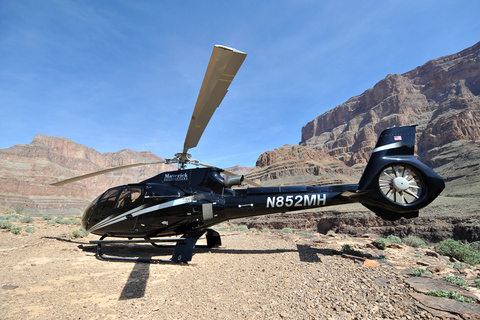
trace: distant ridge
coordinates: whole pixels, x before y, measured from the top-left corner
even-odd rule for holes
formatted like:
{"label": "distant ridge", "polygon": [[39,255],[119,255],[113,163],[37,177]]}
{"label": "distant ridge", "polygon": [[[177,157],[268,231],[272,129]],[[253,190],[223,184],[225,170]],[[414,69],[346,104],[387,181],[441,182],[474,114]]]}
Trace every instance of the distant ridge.
{"label": "distant ridge", "polygon": [[63,137],[58,138],[37,134],[30,144],[21,144],[5,149],[0,149],[0,205],[12,208],[17,206],[28,207],[29,213],[55,212],[62,214],[82,213],[90,201],[110,187],[125,184],[138,182],[166,170],[176,170],[175,166],[162,164],[128,169],[92,178],[60,187],[53,187],[48,184],[64,179],[112,167],[139,162],[157,161],[162,159],[149,151],[139,152],[126,149],[113,153],[102,153]]}
{"label": "distant ridge", "polygon": [[[452,194],[477,193],[480,188],[480,148],[480,42],[473,46],[454,54],[428,61],[423,65],[403,74],[390,74],[365,92],[326,112],[303,126],[300,146],[312,148],[341,161],[344,165],[358,173],[362,170],[369,158],[379,134],[387,127],[417,124],[417,153],[420,160],[431,166],[451,183],[452,188],[447,188],[443,194]],[[308,161],[292,151],[299,146],[283,146],[281,152],[276,150],[276,157],[273,161],[265,162],[266,158],[272,157],[269,151],[261,155],[250,175],[264,181],[273,180],[270,184],[280,184],[291,180],[291,170],[278,170],[279,164],[288,161],[291,168],[302,168],[307,161],[324,162],[321,154]],[[318,167],[318,170],[300,173],[313,182],[328,176],[327,168]]]}

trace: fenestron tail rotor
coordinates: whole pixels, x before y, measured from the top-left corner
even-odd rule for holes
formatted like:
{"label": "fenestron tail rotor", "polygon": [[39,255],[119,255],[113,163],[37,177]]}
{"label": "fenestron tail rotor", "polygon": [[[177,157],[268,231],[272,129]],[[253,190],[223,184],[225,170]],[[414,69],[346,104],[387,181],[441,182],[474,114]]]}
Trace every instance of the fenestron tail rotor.
{"label": "fenestron tail rotor", "polygon": [[[230,85],[246,57],[246,53],[230,48],[224,46],[216,45],[213,50],[206,72],[196,103],[184,143],[183,152],[175,154],[174,158],[159,161],[139,163],[111,168],[83,175],[57,182],[50,185],[59,186],[78,181],[99,175],[115,171],[139,166],[163,163],[167,164],[172,163],[178,163],[181,170],[188,164],[197,165],[204,165],[197,160],[191,159],[191,155],[186,152],[190,149],[196,147],[204,131],[217,107],[219,106],[227,92]],[[247,179],[244,180],[255,186],[259,185]],[[228,175],[235,175],[232,173],[223,171]]]}

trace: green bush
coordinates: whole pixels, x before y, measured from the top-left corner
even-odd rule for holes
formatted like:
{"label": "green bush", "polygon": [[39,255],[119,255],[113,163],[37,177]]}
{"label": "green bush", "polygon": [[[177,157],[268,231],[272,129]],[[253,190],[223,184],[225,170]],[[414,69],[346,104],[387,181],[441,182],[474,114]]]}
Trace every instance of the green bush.
{"label": "green bush", "polygon": [[5,229],[12,230],[10,229],[14,226],[13,225],[10,221],[6,220],[0,220],[0,229]]}
{"label": "green bush", "polygon": [[403,243],[409,246],[417,248],[427,248],[427,246],[425,242],[421,239],[417,237],[413,236],[409,236],[402,239]]}
{"label": "green bush", "polygon": [[460,277],[456,276],[445,276],[441,278],[446,281],[459,286],[464,289],[467,289],[466,283],[464,279]]}
{"label": "green bush", "polygon": [[287,227],[285,228],[284,228],[278,231],[280,234],[286,233],[290,233],[290,234],[294,232],[289,228]]}
{"label": "green bush", "polygon": [[461,302],[474,303],[474,301],[473,300],[463,296],[458,293],[459,292],[453,291],[449,291],[449,292],[442,290],[431,290],[427,292],[427,295],[432,296],[438,297],[442,297],[456,300]]}
{"label": "green bush", "polygon": [[18,226],[12,226],[10,230],[13,233],[17,235],[21,233],[22,228]]}
{"label": "green bush", "polygon": [[25,231],[28,233],[34,233],[36,229],[34,228],[36,227],[29,226],[25,228]]}
{"label": "green bush", "polygon": [[45,215],[41,218],[44,220],[48,220],[46,221],[51,220],[53,219],[53,217],[49,215]]}
{"label": "green bush", "polygon": [[262,231],[262,233],[267,233],[271,231],[267,228],[263,228]]}
{"label": "green bush", "polygon": [[29,215],[26,215],[19,220],[23,223],[33,223],[34,221],[33,217]]}
{"label": "green bush", "polygon": [[62,224],[67,225],[77,224],[77,225],[81,224],[80,220],[79,220],[75,218],[67,218],[57,217],[54,221],[54,223]]}
{"label": "green bush", "polygon": [[356,250],[354,248],[347,244],[344,244],[342,247],[342,253],[357,256],[361,257],[365,254],[362,251]]}
{"label": "green bush", "polygon": [[416,269],[412,269],[412,275],[416,277],[422,276],[425,275],[431,275],[433,274],[429,271],[425,269],[421,268],[414,268]]}
{"label": "green bush", "polygon": [[476,279],[478,280],[474,280],[474,285],[478,288],[480,288],[480,279]]}
{"label": "green bush", "polygon": [[300,231],[296,234],[303,235],[309,235],[309,233],[305,231],[301,230],[303,231]]}
{"label": "green bush", "polygon": [[15,212],[18,214],[22,214],[24,210],[24,206],[16,206],[15,208]]}
{"label": "green bush", "polygon": [[228,231],[228,228],[221,224],[220,224],[216,226],[215,225],[215,230],[220,231]]}
{"label": "green bush", "polygon": [[232,230],[237,231],[242,231],[246,232],[249,231],[248,227],[245,225],[240,225],[238,226],[237,226]]}
{"label": "green bush", "polygon": [[377,238],[373,243],[374,246],[381,250],[385,250],[388,246],[388,242],[387,240],[382,238]]}
{"label": "green bush", "polygon": [[14,222],[19,220],[20,218],[20,216],[16,214],[2,214],[4,215],[0,215],[0,220],[6,220]]}
{"label": "green bush", "polygon": [[386,240],[390,243],[398,244],[402,244],[403,243],[401,239],[398,237],[394,235],[391,235],[387,236]]}
{"label": "green bush", "polygon": [[467,268],[473,270],[473,267],[467,264],[458,262],[455,262],[453,265],[454,268],[458,269]]}
{"label": "green bush", "polygon": [[72,231],[71,236],[75,238],[85,237],[89,235],[89,232],[85,231],[86,230],[82,227],[81,227],[77,230]]}
{"label": "green bush", "polygon": [[439,243],[434,247],[437,252],[443,255],[455,258],[463,262],[467,263],[471,265],[475,265],[480,263],[480,252],[467,244],[465,244],[460,241],[456,241],[452,239],[448,239]]}

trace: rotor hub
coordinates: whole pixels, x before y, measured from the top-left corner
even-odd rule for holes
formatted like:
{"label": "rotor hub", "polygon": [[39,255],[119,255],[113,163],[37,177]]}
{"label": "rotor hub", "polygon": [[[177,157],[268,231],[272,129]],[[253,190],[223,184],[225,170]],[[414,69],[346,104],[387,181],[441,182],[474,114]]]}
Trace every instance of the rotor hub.
{"label": "rotor hub", "polygon": [[407,190],[410,186],[409,182],[406,178],[402,177],[397,177],[392,180],[392,187],[397,191],[403,191]]}

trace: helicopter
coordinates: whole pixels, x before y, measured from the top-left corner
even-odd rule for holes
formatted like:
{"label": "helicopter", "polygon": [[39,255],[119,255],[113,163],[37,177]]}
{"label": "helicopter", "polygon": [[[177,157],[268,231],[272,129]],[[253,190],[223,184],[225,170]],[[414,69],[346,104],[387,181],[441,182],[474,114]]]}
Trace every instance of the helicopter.
{"label": "helicopter", "polygon": [[[286,186],[264,187],[244,177],[196,160],[188,153],[189,149],[196,147],[209,121],[226,94],[231,83],[246,57],[246,53],[217,44],[213,50],[189,125],[182,152],[171,158],[159,161],[139,163],[111,168],[57,182],[51,185],[58,186],[114,171],[132,167],[162,163],[176,163],[180,169],[161,173],[142,182],[110,188],[91,202],[84,212],[81,221],[85,231],[101,236],[99,240],[91,240],[90,244],[97,244],[97,257],[101,260],[185,264],[192,260],[193,252],[198,239],[205,235],[208,248],[220,247],[221,235],[211,227],[217,224],[234,219],[353,203],[360,203],[386,221],[417,217],[420,210],[432,202],[445,187],[444,180],[430,168],[414,157],[416,125],[387,128],[381,133],[375,147],[358,184],[319,186]],[[171,259],[154,259],[108,256],[103,253],[101,244],[149,243],[156,247],[169,242],[175,243]],[[253,185],[245,188],[239,188],[245,183]],[[187,164],[196,167],[187,169]]]}

